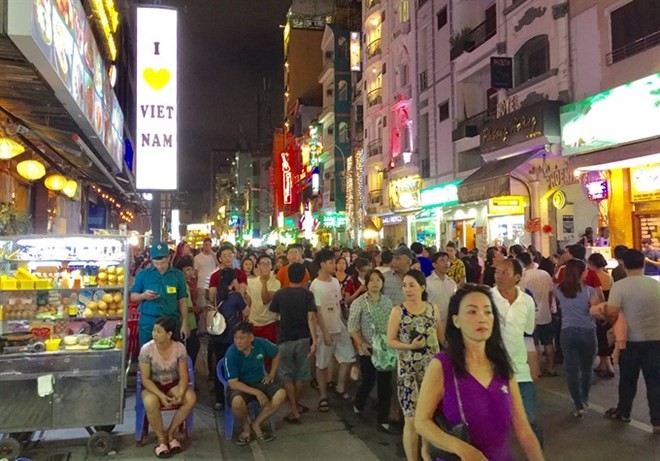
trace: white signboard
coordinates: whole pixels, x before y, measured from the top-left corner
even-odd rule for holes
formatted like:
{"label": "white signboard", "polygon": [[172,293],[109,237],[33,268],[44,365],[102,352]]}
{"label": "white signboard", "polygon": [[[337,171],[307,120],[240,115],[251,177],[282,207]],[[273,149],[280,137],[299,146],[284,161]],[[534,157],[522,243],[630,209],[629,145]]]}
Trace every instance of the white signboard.
{"label": "white signboard", "polygon": [[178,116],[177,95],[177,11],[173,9],[146,7],[137,7],[137,124],[135,141],[136,145],[136,184],[138,189],[157,190],[177,190],[177,120]]}

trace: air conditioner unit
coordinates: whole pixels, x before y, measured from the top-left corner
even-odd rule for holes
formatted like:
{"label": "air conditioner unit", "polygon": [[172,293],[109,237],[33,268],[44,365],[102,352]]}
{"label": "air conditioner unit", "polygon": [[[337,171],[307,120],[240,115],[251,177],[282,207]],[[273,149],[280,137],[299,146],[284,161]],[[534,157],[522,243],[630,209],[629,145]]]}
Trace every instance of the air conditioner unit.
{"label": "air conditioner unit", "polygon": [[330,172],[325,172],[324,175],[324,179],[328,180],[331,179],[332,175],[332,173]]}

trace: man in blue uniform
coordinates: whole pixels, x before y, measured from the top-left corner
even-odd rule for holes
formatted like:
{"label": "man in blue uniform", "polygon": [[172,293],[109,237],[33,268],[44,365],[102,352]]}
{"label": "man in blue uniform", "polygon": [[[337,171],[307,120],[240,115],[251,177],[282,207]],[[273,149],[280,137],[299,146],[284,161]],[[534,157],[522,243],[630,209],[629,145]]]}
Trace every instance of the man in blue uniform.
{"label": "man in blue uniform", "polygon": [[169,266],[169,250],[167,244],[163,242],[158,242],[153,244],[150,250],[150,256],[153,264],[150,268],[140,271],[137,275],[131,291],[130,299],[134,302],[140,302],[139,310],[140,318],[138,322],[139,342],[140,348],[151,339],[153,326],[157,318],[161,316],[170,316],[176,318],[181,331],[181,339],[186,338],[190,333],[187,317],[188,313],[187,304],[187,288],[185,278],[182,272]]}

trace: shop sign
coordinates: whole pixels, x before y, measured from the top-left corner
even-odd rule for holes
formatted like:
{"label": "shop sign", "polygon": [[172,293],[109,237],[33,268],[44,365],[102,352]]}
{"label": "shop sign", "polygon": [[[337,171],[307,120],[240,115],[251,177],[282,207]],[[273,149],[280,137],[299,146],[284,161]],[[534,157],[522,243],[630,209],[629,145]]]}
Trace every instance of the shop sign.
{"label": "shop sign", "polygon": [[382,218],[382,224],[385,225],[396,225],[404,222],[404,217],[400,215],[392,215],[390,216],[386,216]]}
{"label": "shop sign", "polygon": [[177,167],[178,146],[177,133],[178,123],[177,88],[177,11],[169,8],[137,7],[137,50],[136,109],[137,121],[136,126],[137,160],[136,184],[138,189],[177,190]]}
{"label": "shop sign", "polygon": [[390,181],[389,186],[389,201],[390,209],[395,210],[401,210],[417,208],[421,207],[421,199],[420,195],[422,179],[418,176],[411,176],[404,178]]}
{"label": "shop sign", "polygon": [[488,204],[488,211],[489,215],[515,215],[524,213],[524,203],[525,205],[524,197],[520,196],[503,196],[489,199]]}
{"label": "shop sign", "polygon": [[444,206],[453,205],[458,203],[458,186],[463,180],[457,180],[449,183],[421,190],[421,207],[440,206]]}
{"label": "shop sign", "polygon": [[330,213],[331,214],[326,214],[322,216],[321,223],[323,227],[328,228],[336,228],[345,227],[346,223],[346,216],[342,214]]}
{"label": "shop sign", "polygon": [[565,167],[556,169],[551,171],[547,176],[548,188],[553,189],[562,186],[579,183],[579,180],[575,176],[572,169],[567,166]]}
{"label": "shop sign", "polygon": [[21,51],[43,76],[64,106],[97,151],[106,152],[118,169],[122,169],[124,160],[123,113],[112,88],[107,69],[92,32],[92,27],[80,1],[74,0],[47,1],[41,0],[10,0],[8,6],[8,34]]}
{"label": "shop sign", "polygon": [[527,221],[525,227],[526,232],[540,232],[541,228],[541,222],[540,218],[532,218]]}
{"label": "shop sign", "polygon": [[650,76],[628,83],[561,107],[560,111],[562,150],[564,156],[575,155],[660,136],[660,107],[658,96],[660,92],[660,72]]}
{"label": "shop sign", "polygon": [[589,182],[585,185],[587,193],[588,199],[592,201],[598,201],[603,200],[608,198],[608,184],[606,179],[599,179],[594,181]]}
{"label": "shop sign", "polygon": [[513,59],[510,57],[490,57],[491,87],[495,88],[508,89],[513,88]]}
{"label": "shop sign", "polygon": [[567,200],[566,195],[563,191],[556,191],[552,196],[552,203],[555,208],[559,210],[563,209],[566,205]]}
{"label": "shop sign", "polygon": [[361,49],[360,32],[350,32],[350,65],[351,71],[359,72],[361,69]]}
{"label": "shop sign", "polygon": [[283,202],[286,206],[292,204],[292,175],[291,166],[289,162],[289,152],[282,152],[281,155],[282,180],[283,182]]}
{"label": "shop sign", "polygon": [[660,200],[660,164],[643,167],[630,168],[630,178],[631,200],[633,202],[640,202]]}
{"label": "shop sign", "polygon": [[558,101],[543,101],[532,105],[527,106],[496,119],[486,122],[482,129],[480,137],[480,148],[483,154],[506,147],[518,144],[525,141],[543,136],[559,136]]}

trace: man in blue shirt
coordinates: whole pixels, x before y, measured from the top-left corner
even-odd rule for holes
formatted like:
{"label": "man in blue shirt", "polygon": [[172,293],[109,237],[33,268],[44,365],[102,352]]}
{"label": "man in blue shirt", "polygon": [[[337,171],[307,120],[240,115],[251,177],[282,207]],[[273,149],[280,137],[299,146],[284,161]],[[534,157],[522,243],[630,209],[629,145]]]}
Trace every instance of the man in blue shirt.
{"label": "man in blue shirt", "polygon": [[170,316],[176,319],[180,327],[181,339],[185,339],[189,334],[187,299],[188,295],[185,277],[181,271],[170,267],[169,262],[169,250],[167,244],[163,242],[158,242],[153,244],[150,250],[150,255],[153,265],[149,268],[143,270],[138,273],[131,291],[130,299],[134,302],[140,302],[139,310],[140,318],[138,322],[139,342],[140,348],[151,339],[154,322],[161,316]]}
{"label": "man in blue shirt", "polygon": [[[253,325],[248,322],[242,322],[234,329],[234,343],[226,352],[224,373],[230,388],[229,401],[238,423],[242,427],[242,431],[237,440],[237,445],[247,445],[250,441],[253,431],[258,441],[267,442],[274,440],[273,434],[264,433],[261,426],[264,421],[277,412],[286,399],[286,392],[276,379],[280,361],[280,353],[278,347],[266,339],[255,338],[253,334]],[[262,409],[256,419],[250,424],[247,407],[247,402],[257,399]],[[269,374],[265,370],[265,358],[273,358]]]}
{"label": "man in blue shirt", "polygon": [[433,271],[433,265],[430,259],[424,256],[423,257],[424,246],[419,242],[414,242],[410,248],[413,252],[416,258],[420,265],[420,269],[426,277],[430,276]]}

